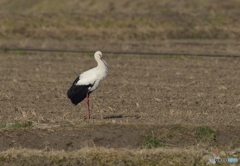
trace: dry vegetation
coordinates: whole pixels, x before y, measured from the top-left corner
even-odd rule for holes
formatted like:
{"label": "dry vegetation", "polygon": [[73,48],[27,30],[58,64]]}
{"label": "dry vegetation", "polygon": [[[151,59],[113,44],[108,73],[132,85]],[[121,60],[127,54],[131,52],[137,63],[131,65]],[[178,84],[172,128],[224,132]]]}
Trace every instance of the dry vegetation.
{"label": "dry vegetation", "polygon": [[195,149],[193,146],[192,148],[184,149],[173,148],[171,149],[166,149],[146,150],[148,149],[140,150],[116,149],[94,148],[84,148],[80,150],[71,152],[59,151],[36,150],[20,149],[22,150],[10,149],[4,153],[0,153],[0,158],[4,158],[4,160],[0,161],[1,165],[4,165],[5,162],[11,161],[12,164],[29,165],[98,165],[102,166],[109,165],[203,165],[205,161],[201,161],[201,157],[205,151],[203,150]]}
{"label": "dry vegetation", "polygon": [[[85,102],[74,108],[66,97],[66,91],[76,76],[81,72],[95,65],[92,55],[84,54],[79,55],[62,53],[28,53],[23,51],[10,52],[6,49],[0,54],[0,105],[0,165],[206,165],[211,157],[215,156],[240,158],[240,132],[239,128],[240,96],[239,92],[240,70],[240,58],[206,58],[166,56],[162,57],[119,55],[110,55],[104,56],[110,67],[108,78],[103,82],[98,90],[92,94],[90,102],[92,109],[93,120],[86,122],[83,117],[85,116]],[[0,0],[0,48],[44,48],[88,50],[115,51],[170,52],[190,53],[239,55],[240,49],[240,35],[239,0],[224,1],[212,0],[165,0],[111,1],[107,0],[99,1],[93,0],[85,1],[53,0],[49,1],[45,0],[26,1]]]}
{"label": "dry vegetation", "polygon": [[[236,48],[239,53],[239,42],[232,42],[240,39],[239,26],[240,26],[239,13],[240,4],[239,0],[224,1],[212,0],[214,1],[202,0],[179,0],[163,1],[151,0],[147,2],[143,0],[131,1],[126,0],[119,2],[105,0],[100,2],[95,0],[85,1],[62,1],[59,3],[54,0],[50,2],[46,0],[30,2],[26,1],[8,1],[0,0],[1,19],[0,24],[0,47],[43,48],[59,48],[83,50],[89,50],[93,51],[100,48],[103,50],[116,51],[134,51],[161,52],[189,52],[189,45],[194,48],[191,53],[202,53],[210,53],[199,49],[199,44],[211,53],[237,54]],[[207,46],[199,40],[211,40]],[[212,45],[220,47],[218,49],[208,49]],[[224,41],[219,41],[219,39],[224,39]]]}

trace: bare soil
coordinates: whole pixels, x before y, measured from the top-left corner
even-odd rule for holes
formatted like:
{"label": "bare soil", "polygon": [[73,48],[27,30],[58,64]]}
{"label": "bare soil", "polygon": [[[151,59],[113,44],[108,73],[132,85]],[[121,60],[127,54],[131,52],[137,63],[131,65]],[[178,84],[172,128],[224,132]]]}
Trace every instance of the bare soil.
{"label": "bare soil", "polygon": [[[84,120],[86,109],[84,101],[77,106],[73,106],[66,96],[66,92],[77,75],[84,70],[96,66],[92,56],[82,55],[33,54],[21,55],[8,53],[0,55],[1,89],[0,93],[1,109],[1,122],[9,124],[16,122],[22,123],[31,122],[30,126],[24,129],[11,129],[11,124],[8,130],[2,130],[0,139],[4,143],[0,145],[1,151],[14,147],[37,149],[75,150],[84,147],[129,148],[143,148],[143,138],[154,133],[165,141],[165,145],[181,147],[195,145],[199,143],[194,133],[193,126],[209,125],[217,131],[216,140],[212,145],[227,148],[235,148],[239,146],[239,129],[240,121],[239,117],[240,101],[239,87],[240,65],[239,59],[233,58],[174,57],[170,56],[159,57],[153,56],[104,56],[110,67],[108,76],[101,84],[99,88],[90,97],[90,101],[93,119],[89,121]],[[175,131],[170,129],[173,124],[180,124],[184,126],[184,130]],[[169,138],[167,133],[171,133],[173,137]]]}
{"label": "bare soil", "polygon": [[175,147],[184,148],[198,145],[201,148],[209,149],[211,147],[215,147],[226,150],[234,149],[240,145],[239,135],[240,131],[239,128],[229,127],[223,127],[216,130],[216,137],[214,141],[199,143],[202,141],[197,138],[193,129],[189,128],[174,129],[174,126],[146,126],[142,125],[138,126],[134,125],[122,125],[107,124],[103,125],[94,125],[82,127],[76,126],[66,127],[66,126],[42,128],[32,128],[13,130],[5,130],[1,131],[0,139],[2,143],[0,147],[0,151],[5,151],[12,148],[19,149],[23,148],[41,150],[54,150],[75,151],[84,148],[91,148],[102,147],[110,149],[112,148],[116,149],[120,148],[135,149],[141,149],[146,148],[144,141],[148,136],[154,136],[161,139],[164,147],[172,148]]}

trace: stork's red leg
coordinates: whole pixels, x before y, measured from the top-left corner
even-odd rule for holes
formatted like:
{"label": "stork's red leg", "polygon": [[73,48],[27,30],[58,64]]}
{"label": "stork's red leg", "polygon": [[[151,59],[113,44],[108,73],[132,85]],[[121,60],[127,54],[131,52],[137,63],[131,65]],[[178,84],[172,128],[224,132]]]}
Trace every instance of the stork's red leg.
{"label": "stork's red leg", "polygon": [[89,94],[87,93],[86,97],[87,111],[86,119],[90,119],[90,115],[89,102]]}

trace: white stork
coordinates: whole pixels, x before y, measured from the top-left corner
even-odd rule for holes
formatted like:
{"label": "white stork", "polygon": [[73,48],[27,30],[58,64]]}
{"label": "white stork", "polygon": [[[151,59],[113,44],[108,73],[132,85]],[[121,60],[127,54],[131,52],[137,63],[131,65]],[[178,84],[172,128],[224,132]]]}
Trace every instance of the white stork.
{"label": "white stork", "polygon": [[106,62],[103,58],[102,54],[100,51],[96,51],[98,52],[95,52],[94,57],[97,63],[97,67],[96,67],[84,72],[77,77],[68,91],[67,94],[68,97],[74,105],[76,105],[86,98],[87,108],[87,114],[86,119],[90,119],[89,99],[89,97],[90,93],[97,89],[101,80],[105,78],[107,75],[108,70],[108,66]]}

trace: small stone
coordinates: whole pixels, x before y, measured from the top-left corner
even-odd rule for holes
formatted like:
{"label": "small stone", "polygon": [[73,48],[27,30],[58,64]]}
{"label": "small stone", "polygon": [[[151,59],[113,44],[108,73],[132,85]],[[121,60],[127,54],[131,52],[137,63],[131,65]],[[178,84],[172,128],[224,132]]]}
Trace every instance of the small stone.
{"label": "small stone", "polygon": [[237,104],[236,106],[237,108],[240,107],[240,104]]}
{"label": "small stone", "polygon": [[235,154],[240,153],[240,148],[237,148],[229,152],[230,155],[234,155]]}
{"label": "small stone", "polygon": [[214,157],[213,156],[209,154],[205,154],[207,155],[204,155],[202,159],[205,163],[210,161],[210,158]]}
{"label": "small stone", "polygon": [[139,108],[139,103],[136,103],[136,107]]}
{"label": "small stone", "polygon": [[156,100],[154,101],[161,102],[161,99],[157,98],[153,98]]}
{"label": "small stone", "polygon": [[226,155],[225,151],[221,150],[220,152],[220,156],[223,157],[227,156]]}

